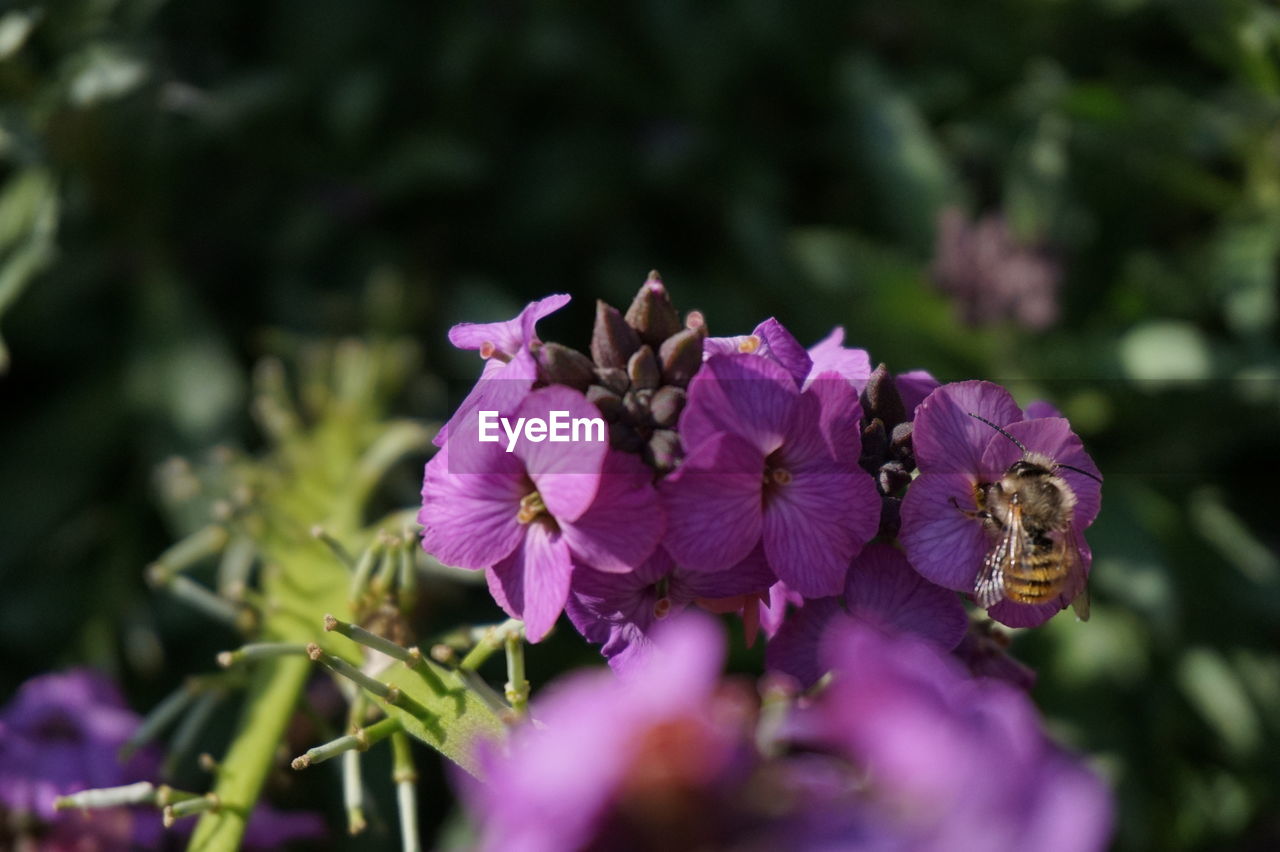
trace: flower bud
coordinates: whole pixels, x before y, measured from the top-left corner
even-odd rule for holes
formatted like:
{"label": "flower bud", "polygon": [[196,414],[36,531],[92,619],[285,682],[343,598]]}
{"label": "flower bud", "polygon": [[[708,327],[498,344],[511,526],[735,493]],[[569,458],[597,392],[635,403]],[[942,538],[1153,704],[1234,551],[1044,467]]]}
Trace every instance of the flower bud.
{"label": "flower bud", "polygon": [[898,391],[893,377],[886,368],[885,364],[881,363],[873,371],[862,394],[862,405],[865,415],[869,418],[878,418],[886,425],[891,427],[907,419],[904,405]]}
{"label": "flower bud", "polygon": [[655,426],[662,427],[671,427],[675,425],[682,410],[686,399],[686,392],[681,388],[668,385],[657,390],[650,404],[650,416]]}
{"label": "flower bud", "polygon": [[623,398],[624,421],[635,426],[646,426],[649,422],[649,405],[655,392],[650,389],[630,390]]}
{"label": "flower bud", "polygon": [[553,342],[544,344],[536,350],[536,356],[540,378],[547,383],[566,385],[580,391],[585,391],[595,378],[593,364],[586,356],[568,347]]}
{"label": "flower bud", "polygon": [[621,368],[605,367],[597,367],[595,371],[597,382],[616,394],[621,395],[627,391],[630,385],[630,381],[625,371]]}
{"label": "flower bud", "polygon": [[913,445],[912,440],[913,422],[903,422],[894,426],[891,435],[891,448],[894,456],[905,462],[913,458]]}
{"label": "flower bud", "polygon": [[642,345],[630,358],[627,365],[627,370],[630,381],[632,387],[638,389],[653,389],[659,386],[660,380],[660,375],[658,363],[652,348],[647,345]]}
{"label": "flower bud", "polygon": [[661,345],[659,351],[663,379],[666,384],[685,387],[702,364],[703,351],[702,346],[703,336],[695,329],[686,329],[666,339]]}
{"label": "flower bud", "polygon": [[597,407],[605,419],[610,422],[615,422],[623,415],[622,397],[602,385],[591,385],[586,392],[587,399]]}
{"label": "flower bud", "polygon": [[652,271],[640,289],[625,316],[626,323],[637,331],[642,341],[655,348],[660,346],[664,340],[680,331],[683,327],[678,314],[671,302],[667,291],[656,271]]}
{"label": "flower bud", "polygon": [[624,368],[627,361],[640,345],[640,339],[636,332],[627,322],[619,311],[602,300],[598,300],[594,327],[590,345],[591,357],[599,367]]}
{"label": "flower bud", "polygon": [[643,456],[646,462],[660,472],[668,472],[674,469],[682,455],[682,448],[678,434],[674,431],[663,429],[659,429],[654,431],[645,447]]}
{"label": "flower bud", "polygon": [[888,439],[883,422],[878,418],[872,418],[862,429],[862,459],[864,464],[869,461],[874,464],[873,473],[885,457],[888,447]]}
{"label": "flower bud", "polygon": [[877,480],[881,490],[884,494],[891,495],[897,494],[901,489],[906,487],[911,482],[911,474],[901,462],[890,461],[882,465],[878,473]]}
{"label": "flower bud", "polygon": [[609,434],[611,446],[616,450],[635,453],[640,451],[644,444],[642,437],[630,426],[620,420],[609,425]]}

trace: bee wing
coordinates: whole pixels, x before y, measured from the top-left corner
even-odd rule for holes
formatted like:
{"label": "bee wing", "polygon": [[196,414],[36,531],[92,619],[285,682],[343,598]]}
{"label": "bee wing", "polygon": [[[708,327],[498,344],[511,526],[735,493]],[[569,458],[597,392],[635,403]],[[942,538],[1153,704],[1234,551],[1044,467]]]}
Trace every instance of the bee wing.
{"label": "bee wing", "polygon": [[1083,543],[1078,531],[1071,525],[1061,536],[1056,546],[1058,554],[1066,568],[1066,579],[1063,589],[1063,594],[1071,603],[1073,609],[1080,621],[1087,621],[1090,613],[1090,600],[1087,579],[1081,554]]}
{"label": "bee wing", "polygon": [[1021,508],[1016,496],[1010,503],[1010,521],[1000,533],[997,539],[985,557],[976,579],[974,593],[976,602],[984,608],[989,609],[1005,597],[1004,582],[1006,568],[1022,559],[1025,551],[1025,533],[1021,520]]}

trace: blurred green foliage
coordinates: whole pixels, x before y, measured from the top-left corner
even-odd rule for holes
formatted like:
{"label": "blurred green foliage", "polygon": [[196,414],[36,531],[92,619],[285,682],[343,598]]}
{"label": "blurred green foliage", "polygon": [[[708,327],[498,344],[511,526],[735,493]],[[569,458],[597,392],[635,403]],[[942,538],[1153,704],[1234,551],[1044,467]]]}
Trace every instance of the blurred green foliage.
{"label": "blurred green foliage", "polygon": [[[774,313],[807,341],[840,324],[890,368],[1005,381],[1023,401],[1048,396],[1074,421],[1107,477],[1103,512],[1090,538],[1096,554],[1094,620],[1083,626],[1066,617],[1016,640],[1015,651],[1042,672],[1036,696],[1065,738],[1098,756],[1121,797],[1120,849],[1276,848],[1280,836],[1280,586],[1274,460],[1280,457],[1280,375],[1276,278],[1280,253],[1280,10],[1266,0],[1025,0],[606,4],[590,8],[555,2],[464,4],[63,0],[0,11],[0,370],[0,582],[0,689],[42,670],[84,659],[117,671],[145,707],[230,639],[141,587],[141,567],[186,527],[160,511],[151,472],[168,455],[257,442],[245,416],[249,364],[301,336],[401,333],[423,345],[429,370],[400,399],[400,414],[438,419],[448,408],[437,375],[456,393],[478,370],[473,358],[445,350],[443,331],[456,320],[504,318],[530,297],[569,290],[578,301],[545,324],[545,337],[585,346],[593,296],[624,304],[650,267],[660,267],[680,306],[705,310],[714,332],[739,334]],[[944,205],[1003,212],[1021,238],[1049,246],[1064,268],[1062,322],[1035,336],[1011,326],[966,328],[928,279],[936,217]],[[589,656],[562,635],[531,654],[532,676]],[[414,502],[412,469],[386,502]]]}

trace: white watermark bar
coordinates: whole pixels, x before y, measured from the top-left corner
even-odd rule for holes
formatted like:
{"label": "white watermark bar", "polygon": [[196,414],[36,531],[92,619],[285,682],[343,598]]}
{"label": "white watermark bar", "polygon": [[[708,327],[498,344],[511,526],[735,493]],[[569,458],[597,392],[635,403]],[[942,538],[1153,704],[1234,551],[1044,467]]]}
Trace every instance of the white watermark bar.
{"label": "white watermark bar", "polygon": [[483,410],[478,412],[477,427],[477,439],[483,443],[500,443],[504,434],[506,439],[505,451],[512,454],[521,436],[530,443],[548,441],[554,443],[603,442],[607,440],[608,428],[602,417],[571,417],[568,410],[551,410],[547,418],[535,417],[518,417],[514,422],[509,418],[500,416],[500,412],[495,410]]}

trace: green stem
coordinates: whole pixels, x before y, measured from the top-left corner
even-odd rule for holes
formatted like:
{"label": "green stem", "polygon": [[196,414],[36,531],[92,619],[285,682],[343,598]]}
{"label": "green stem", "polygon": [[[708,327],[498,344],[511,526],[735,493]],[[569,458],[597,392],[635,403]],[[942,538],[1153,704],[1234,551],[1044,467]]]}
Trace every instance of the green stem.
{"label": "green stem", "polygon": [[311,662],[304,656],[284,656],[264,660],[255,673],[239,728],[229,751],[219,766],[214,791],[222,804],[218,810],[204,813],[200,818],[188,848],[192,852],[234,852],[239,848],[248,817],[274,759],[277,746],[283,735],[311,668]]}

